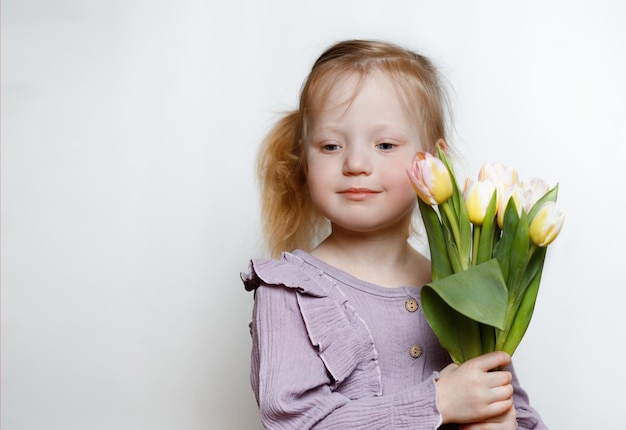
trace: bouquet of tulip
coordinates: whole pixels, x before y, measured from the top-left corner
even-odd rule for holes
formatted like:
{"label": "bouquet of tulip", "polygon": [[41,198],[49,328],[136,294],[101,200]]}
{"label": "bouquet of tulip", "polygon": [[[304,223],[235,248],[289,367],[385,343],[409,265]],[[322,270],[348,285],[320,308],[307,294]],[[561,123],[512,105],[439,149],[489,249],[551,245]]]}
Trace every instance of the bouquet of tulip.
{"label": "bouquet of tulip", "polygon": [[421,298],[426,318],[444,348],[448,350],[453,361],[459,364],[479,355],[496,350],[502,350],[512,355],[519,344],[530,322],[538,291],[547,248],[559,233],[564,222],[564,214],[556,204],[558,185],[550,190],[543,180],[537,179],[527,182],[519,182],[516,170],[497,163],[483,165],[477,180],[467,178],[462,192],[457,183],[452,167],[443,150],[438,148],[439,158],[424,152],[417,153],[408,172],[418,197],[419,207],[427,233],[431,258],[433,281],[422,289]]}

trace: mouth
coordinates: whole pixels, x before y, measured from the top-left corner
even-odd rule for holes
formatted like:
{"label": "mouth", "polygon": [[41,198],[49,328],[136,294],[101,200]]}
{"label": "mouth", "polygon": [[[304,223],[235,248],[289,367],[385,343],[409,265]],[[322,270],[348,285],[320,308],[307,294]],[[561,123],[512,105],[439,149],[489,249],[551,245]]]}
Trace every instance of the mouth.
{"label": "mouth", "polygon": [[338,193],[347,199],[357,201],[361,201],[371,197],[375,196],[381,192],[365,188],[349,188],[339,191]]}

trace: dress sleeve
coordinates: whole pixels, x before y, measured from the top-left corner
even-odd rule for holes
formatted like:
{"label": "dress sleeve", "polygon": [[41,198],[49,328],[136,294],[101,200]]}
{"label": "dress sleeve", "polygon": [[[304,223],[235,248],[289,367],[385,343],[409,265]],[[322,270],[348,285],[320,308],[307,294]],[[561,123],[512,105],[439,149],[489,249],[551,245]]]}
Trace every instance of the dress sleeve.
{"label": "dress sleeve", "polygon": [[520,385],[518,379],[514,370],[513,365],[508,365],[507,370],[511,371],[513,378],[512,384],[514,388],[514,403],[516,410],[518,429],[522,430],[547,430],[548,428],[544,423],[536,410],[530,406],[529,398],[525,390]]}
{"label": "dress sleeve", "polygon": [[299,306],[297,292],[287,287],[260,285],[256,290],[252,326],[253,345],[251,367],[251,382],[259,407],[263,424],[269,429],[355,429],[436,429],[441,421],[436,404],[435,374],[418,385],[395,395],[387,396],[364,392],[347,396],[334,389],[336,382],[320,356],[317,347],[312,344]]}

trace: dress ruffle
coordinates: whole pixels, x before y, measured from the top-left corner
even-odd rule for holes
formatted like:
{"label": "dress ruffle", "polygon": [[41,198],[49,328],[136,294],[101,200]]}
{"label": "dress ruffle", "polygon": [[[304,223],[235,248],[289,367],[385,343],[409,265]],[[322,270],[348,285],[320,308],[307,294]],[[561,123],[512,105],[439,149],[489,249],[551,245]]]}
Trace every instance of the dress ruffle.
{"label": "dress ruffle", "polygon": [[280,260],[268,259],[259,259],[251,260],[248,272],[240,274],[247,291],[251,291],[262,285],[270,287],[284,287],[293,289],[297,296],[297,300],[310,341],[318,350],[318,354],[333,379],[331,388],[350,398],[362,397],[365,392],[375,395],[382,395],[382,386],[376,351],[371,333],[366,324],[353,308],[334,280],[328,276],[321,270],[292,253],[282,253]]}

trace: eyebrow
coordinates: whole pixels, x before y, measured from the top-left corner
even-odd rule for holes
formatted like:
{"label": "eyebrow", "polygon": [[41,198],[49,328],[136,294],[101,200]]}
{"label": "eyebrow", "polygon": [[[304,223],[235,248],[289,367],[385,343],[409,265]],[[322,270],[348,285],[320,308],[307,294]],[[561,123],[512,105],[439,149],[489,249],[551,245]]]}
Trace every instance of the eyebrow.
{"label": "eyebrow", "polygon": [[[371,123],[363,127],[374,132],[382,131],[386,129],[400,130],[405,133],[407,133],[406,128],[401,126],[387,123]],[[327,123],[325,124],[318,120],[313,128],[321,130],[339,131],[343,128],[340,122]]]}

